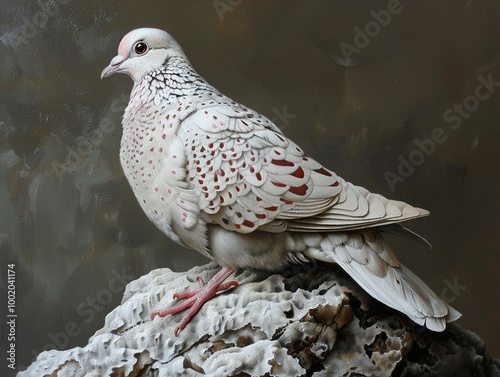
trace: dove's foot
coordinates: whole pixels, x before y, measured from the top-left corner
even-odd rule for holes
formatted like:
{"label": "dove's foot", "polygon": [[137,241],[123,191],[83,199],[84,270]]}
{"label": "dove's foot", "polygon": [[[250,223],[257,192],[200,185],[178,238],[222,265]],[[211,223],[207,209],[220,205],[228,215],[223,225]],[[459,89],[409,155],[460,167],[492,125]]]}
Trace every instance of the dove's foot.
{"label": "dove's foot", "polygon": [[176,328],[174,333],[177,337],[179,333],[206,302],[210,300],[216,293],[238,285],[236,281],[223,282],[236,270],[228,267],[223,267],[207,284],[200,276],[197,279],[201,286],[199,289],[174,294],[174,299],[187,299],[187,300],[173,307],[163,310],[154,311],[151,315],[151,319],[153,319],[157,316],[164,317],[171,314],[175,314],[190,308],[179,324]]}

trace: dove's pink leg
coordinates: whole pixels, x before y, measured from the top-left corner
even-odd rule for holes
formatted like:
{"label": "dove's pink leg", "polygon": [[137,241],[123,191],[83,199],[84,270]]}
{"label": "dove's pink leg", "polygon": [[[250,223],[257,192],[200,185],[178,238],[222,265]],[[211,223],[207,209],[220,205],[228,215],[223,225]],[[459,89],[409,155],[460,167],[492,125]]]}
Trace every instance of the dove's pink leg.
{"label": "dove's pink leg", "polygon": [[201,283],[201,288],[195,290],[174,294],[174,298],[177,299],[187,298],[187,300],[173,307],[164,310],[154,311],[151,315],[151,319],[153,319],[157,316],[162,317],[172,314],[178,313],[188,308],[190,308],[187,314],[182,319],[178,326],[176,328],[174,333],[177,337],[179,333],[206,302],[210,300],[216,293],[238,285],[236,281],[223,282],[236,271],[228,267],[223,267],[207,284],[199,277],[197,280]]}

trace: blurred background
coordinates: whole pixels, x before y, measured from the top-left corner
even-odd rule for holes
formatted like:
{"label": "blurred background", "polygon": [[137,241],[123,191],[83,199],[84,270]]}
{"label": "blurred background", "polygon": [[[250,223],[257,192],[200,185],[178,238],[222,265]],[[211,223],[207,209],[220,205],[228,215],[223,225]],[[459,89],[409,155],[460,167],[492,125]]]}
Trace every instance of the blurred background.
{"label": "blurred background", "polygon": [[[84,346],[91,335],[102,326],[106,314],[119,304],[125,284],[155,268],[167,267],[180,272],[207,260],[174,244],[149,222],[138,206],[119,165],[120,121],[133,83],[127,76],[119,75],[100,81],[100,72],[116,54],[121,37],[134,28],[148,26],[167,30],[178,40],[198,72],[225,94],[268,116],[309,154],[348,180],[375,192],[430,210],[432,216],[406,224],[434,244],[432,252],[407,240],[392,239],[396,254],[443,298],[464,314],[458,324],[479,334],[491,354],[500,357],[499,296],[500,130],[499,1],[305,1],[197,0],[185,1],[77,0],[0,1],[0,292],[2,355],[8,353],[7,297],[7,264],[16,264],[16,366],[20,370],[45,349]],[[5,356],[0,357],[0,367],[6,368]]]}

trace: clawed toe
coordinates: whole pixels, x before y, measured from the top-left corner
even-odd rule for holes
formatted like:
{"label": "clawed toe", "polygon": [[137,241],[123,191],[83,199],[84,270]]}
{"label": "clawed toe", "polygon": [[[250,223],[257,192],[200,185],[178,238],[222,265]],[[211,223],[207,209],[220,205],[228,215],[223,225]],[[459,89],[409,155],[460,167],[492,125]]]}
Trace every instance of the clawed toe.
{"label": "clawed toe", "polygon": [[211,299],[217,292],[224,291],[239,284],[235,281],[224,282],[235,270],[231,268],[225,267],[220,271],[207,283],[200,277],[196,278],[201,287],[197,289],[173,294],[174,299],[185,299],[187,300],[168,309],[154,311],[151,315],[151,321],[157,316],[161,318],[171,314],[176,314],[189,308],[187,314],[183,317],[181,321],[174,331],[174,335],[178,336],[180,332],[205,303]]}

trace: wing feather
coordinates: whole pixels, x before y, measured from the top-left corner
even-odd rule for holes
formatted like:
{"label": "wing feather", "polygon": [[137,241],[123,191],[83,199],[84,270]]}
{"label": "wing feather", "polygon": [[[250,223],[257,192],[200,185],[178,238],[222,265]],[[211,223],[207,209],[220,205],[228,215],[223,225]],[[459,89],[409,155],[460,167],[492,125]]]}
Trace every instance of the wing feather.
{"label": "wing feather", "polygon": [[305,154],[303,150],[285,137],[269,119],[232,101],[221,99],[219,103],[214,103],[190,115],[179,130],[178,135],[189,152],[186,157],[186,176],[199,200],[199,207],[206,217],[227,229],[245,233],[258,229],[274,232],[286,230],[304,232],[328,232],[340,230],[351,230],[394,223],[425,215],[426,211],[414,208],[404,203],[390,200],[347,182]]}

